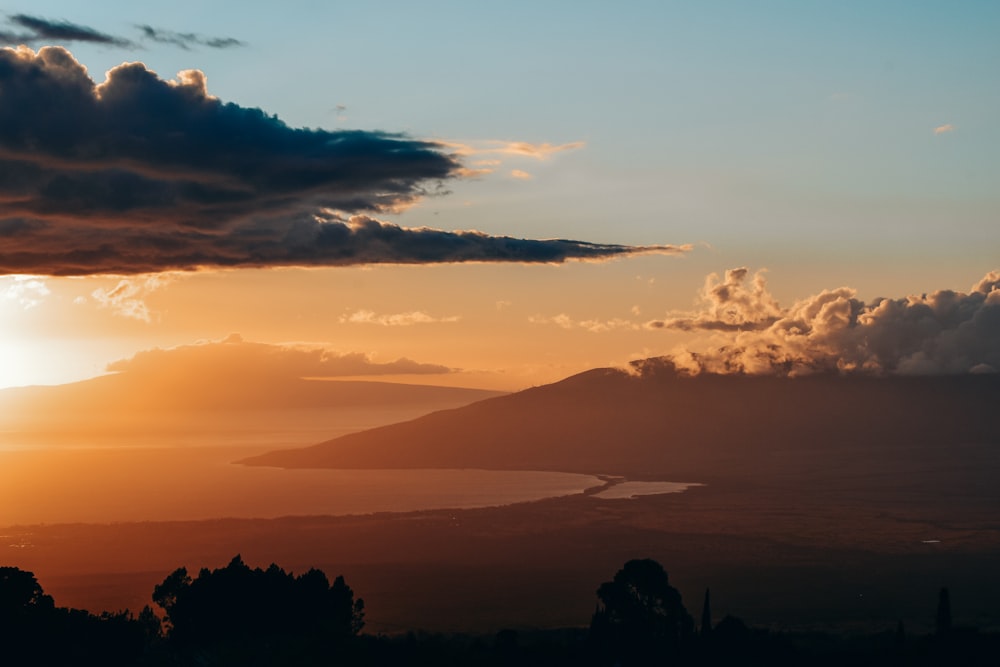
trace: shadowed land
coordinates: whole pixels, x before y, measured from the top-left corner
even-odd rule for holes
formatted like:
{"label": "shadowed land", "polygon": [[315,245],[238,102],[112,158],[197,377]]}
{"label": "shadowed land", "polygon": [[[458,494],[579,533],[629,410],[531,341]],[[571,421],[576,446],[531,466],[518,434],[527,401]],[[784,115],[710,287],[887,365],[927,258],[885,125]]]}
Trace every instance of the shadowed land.
{"label": "shadowed land", "polygon": [[954,623],[949,587],[939,588],[932,633],[907,631],[902,621],[894,629],[847,634],[764,628],[727,613],[718,621],[706,587],[698,626],[694,625],[694,610],[660,563],[652,559],[628,559],[612,578],[596,588],[596,606],[588,624],[552,629],[503,628],[496,632],[404,633],[359,633],[367,627],[367,606],[340,574],[331,582],[323,570],[309,567],[296,575],[273,562],[266,567],[251,567],[237,554],[225,567],[203,568],[195,575],[182,565],[153,586],[151,597],[159,612],[146,604],[138,614],[127,611],[96,614],[55,604],[31,571],[0,566],[0,636],[6,658],[25,664],[175,665],[179,664],[256,665],[384,664],[515,665],[720,665],[883,664],[906,665],[993,665],[1000,642],[1000,634]]}
{"label": "shadowed land", "polygon": [[719,613],[733,613],[754,623],[796,628],[883,628],[901,619],[914,629],[927,626],[925,587],[947,585],[962,604],[961,621],[985,628],[1000,628],[1000,613],[995,602],[1000,583],[994,563],[1000,555],[1000,531],[967,521],[921,516],[917,508],[875,513],[853,503],[841,505],[778,490],[717,485],[693,488],[683,493],[626,500],[603,500],[583,495],[496,508],[362,516],[135,524],[34,526],[3,529],[2,561],[37,571],[45,588],[66,604],[96,610],[140,607],[148,601],[149,588],[180,562],[194,568],[220,562],[237,549],[251,565],[278,561],[297,571],[315,567],[343,573],[366,597],[370,630],[393,633],[418,628],[439,631],[494,631],[500,627],[560,627],[584,624],[592,611],[594,579],[634,555],[650,556],[685,574],[680,588],[688,600],[711,584]]}
{"label": "shadowed land", "polygon": [[1000,582],[995,565],[1000,553],[999,425],[994,418],[1000,380],[994,376],[919,378],[847,378],[820,376],[792,379],[706,376],[687,378],[656,370],[639,376],[599,369],[561,382],[345,437],[310,449],[273,452],[256,463],[364,468],[469,467],[574,471],[641,479],[705,483],[676,494],[612,501],[584,494],[504,507],[359,516],[86,525],[21,526],[0,530],[0,560],[36,571],[46,588],[65,603],[94,610],[142,607],[152,586],[180,562],[194,568],[213,565],[240,552],[254,566],[276,561],[296,571],[316,567],[344,574],[367,599],[369,629],[388,633],[413,629],[492,632],[501,627],[556,627],[585,625],[593,609],[593,584],[629,558],[651,557],[685,576],[677,582],[687,600],[712,587],[717,614],[733,613],[752,623],[797,628],[887,628],[902,620],[912,629],[930,626],[925,591],[948,585],[956,602],[956,621],[986,629],[1000,627]]}
{"label": "shadowed land", "polygon": [[[682,481],[742,480],[795,482],[812,477],[848,479],[877,490],[891,479],[920,493],[928,491],[920,471],[947,477],[951,468],[1000,463],[1000,423],[992,416],[1000,397],[1000,375],[914,377],[812,376],[794,378],[706,375],[687,377],[650,365],[640,376],[613,369],[596,369],[556,383],[400,423],[351,434],[307,448],[277,451],[247,459],[243,464],[291,467],[382,468],[463,468],[542,470],[626,475],[631,478]],[[992,485],[967,492],[990,492]]]}

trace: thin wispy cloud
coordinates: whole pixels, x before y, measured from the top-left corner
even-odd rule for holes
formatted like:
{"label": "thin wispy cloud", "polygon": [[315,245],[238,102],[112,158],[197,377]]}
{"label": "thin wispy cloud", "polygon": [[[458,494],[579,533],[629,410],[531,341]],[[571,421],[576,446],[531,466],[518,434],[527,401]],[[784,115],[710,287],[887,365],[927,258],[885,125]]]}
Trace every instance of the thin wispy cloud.
{"label": "thin wispy cloud", "polygon": [[212,37],[190,32],[178,32],[155,27],[145,24],[141,24],[136,26],[144,38],[150,41],[163,44],[170,44],[186,50],[199,46],[218,49],[223,49],[246,46],[243,41],[230,37]]}
{"label": "thin wispy cloud", "polygon": [[51,293],[42,277],[18,275],[0,279],[0,298],[16,303],[22,308],[26,310],[33,308],[41,304]]}
{"label": "thin wispy cloud", "polygon": [[97,44],[126,48],[133,48],[137,46],[133,41],[121,36],[111,35],[83,25],[64,20],[55,20],[23,14],[7,15],[7,21],[11,28],[0,30],[0,42],[8,44],[33,44],[43,41],[57,41],[63,43],[77,42]]}
{"label": "thin wispy cloud", "polygon": [[[575,142],[555,145],[548,143],[537,144],[519,141],[480,140],[469,142],[441,142],[455,155],[469,161],[470,167],[464,167],[459,176],[463,178],[478,178],[491,174],[504,164],[504,159],[514,159],[543,161],[558,153],[579,149],[585,146],[585,142]],[[532,174],[522,169],[513,168],[508,172],[509,176],[516,179],[527,180],[533,178]],[[502,156],[502,159],[489,156]]]}
{"label": "thin wispy cloud", "polygon": [[583,148],[586,144],[581,141],[562,144],[534,143],[519,141],[485,140],[466,142],[445,142],[445,145],[452,149],[459,156],[501,155],[524,157],[539,160],[545,160],[555,154]]}
{"label": "thin wispy cloud", "polygon": [[535,315],[528,318],[530,324],[554,325],[567,330],[580,330],[592,333],[603,333],[618,330],[638,330],[642,328],[640,324],[623,318],[615,318],[602,320],[597,318],[577,320],[564,313],[549,317]]}
{"label": "thin wispy cloud", "polygon": [[391,314],[378,314],[370,310],[363,309],[340,317],[339,321],[343,323],[360,324],[372,324],[384,326],[410,326],[418,324],[452,323],[461,320],[460,316],[435,317],[422,311],[413,311]]}
{"label": "thin wispy cloud", "polygon": [[952,132],[956,130],[956,127],[952,124],[944,124],[939,126],[935,127],[933,131],[935,135],[940,135]]}
{"label": "thin wispy cloud", "polygon": [[464,165],[444,145],[383,131],[294,129],[262,111],[223,102],[208,93],[205,74],[197,70],[182,71],[175,80],[164,80],[140,63],[126,63],[109,71],[105,81],[97,85],[67,49],[49,46],[40,50],[0,48],[0,239],[0,274],[78,275],[95,274],[133,274],[212,267],[331,266],[384,263],[489,262],[557,263],[572,259],[598,260],[649,252],[680,255],[689,246],[596,244],[564,239],[532,240],[490,235],[479,232],[408,228],[375,219],[372,213],[401,211],[424,197],[445,192],[445,182],[458,177]]}
{"label": "thin wispy cloud", "polygon": [[245,46],[244,41],[231,37],[207,36],[192,32],[180,32],[158,28],[145,24],[136,25],[139,36],[135,39],[100,31],[92,27],[62,19],[52,19],[24,14],[13,14],[6,17],[7,28],[0,27],[0,43],[11,45],[32,45],[57,42],[61,44],[88,43],[132,50],[142,48],[142,44],[148,42],[173,45],[184,50],[200,47],[222,49]]}
{"label": "thin wispy cloud", "polygon": [[112,289],[97,288],[90,294],[100,308],[108,308],[116,315],[129,319],[135,319],[148,323],[152,322],[156,314],[147,305],[145,300],[148,295],[158,290],[167,284],[168,280],[162,275],[157,274],[142,277],[121,279]]}
{"label": "thin wispy cloud", "polygon": [[703,312],[661,321],[661,327],[688,330],[729,331],[677,350],[668,357],[677,368],[690,372],[796,375],[821,372],[918,375],[1000,372],[1000,271],[990,272],[966,293],[948,290],[893,299],[879,298],[867,303],[857,298],[855,289],[844,287],[823,291],[785,308],[778,305],[757,273],[752,288],[744,285],[748,275],[744,268],[727,272],[725,281],[710,277],[705,286],[734,291],[738,305],[730,310],[724,305],[733,301],[701,293],[706,302]]}

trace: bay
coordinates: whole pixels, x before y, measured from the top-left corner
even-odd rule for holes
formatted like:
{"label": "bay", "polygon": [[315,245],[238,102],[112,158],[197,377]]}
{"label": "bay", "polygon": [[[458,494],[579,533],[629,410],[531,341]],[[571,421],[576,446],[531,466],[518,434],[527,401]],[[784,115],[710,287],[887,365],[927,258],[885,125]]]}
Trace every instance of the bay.
{"label": "bay", "polygon": [[284,469],[235,465],[235,461],[274,447],[234,446],[11,448],[0,452],[0,526],[64,523],[109,523],[143,521],[174,521],[222,518],[273,518],[289,516],[362,514],[503,505],[577,493],[602,484],[600,479],[588,475],[554,472],[465,470],[374,470]]}

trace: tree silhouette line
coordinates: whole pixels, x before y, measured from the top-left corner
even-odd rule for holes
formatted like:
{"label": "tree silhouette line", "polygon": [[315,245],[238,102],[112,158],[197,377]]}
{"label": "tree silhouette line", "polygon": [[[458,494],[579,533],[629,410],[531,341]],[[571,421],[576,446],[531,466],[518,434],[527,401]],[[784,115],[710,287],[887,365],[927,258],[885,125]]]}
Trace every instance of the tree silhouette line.
{"label": "tree silhouette line", "polygon": [[152,600],[160,611],[146,605],[136,616],[127,611],[95,615],[85,611],[57,607],[32,573],[13,567],[0,567],[0,665],[134,665],[138,666],[217,665],[580,665],[634,667],[653,665],[1000,665],[1000,636],[953,626],[948,588],[939,590],[934,635],[908,637],[901,623],[893,632],[852,640],[830,635],[784,633],[754,628],[730,615],[713,624],[710,592],[706,588],[698,627],[661,564],[651,559],[631,560],[596,590],[597,602],[589,627],[523,635],[507,628],[491,638],[410,633],[396,636],[363,635],[365,606],[340,575],[331,583],[323,572],[314,568],[296,577],[273,563],[267,569],[251,568],[237,555],[224,568],[202,570],[193,578],[181,566],[153,589]]}

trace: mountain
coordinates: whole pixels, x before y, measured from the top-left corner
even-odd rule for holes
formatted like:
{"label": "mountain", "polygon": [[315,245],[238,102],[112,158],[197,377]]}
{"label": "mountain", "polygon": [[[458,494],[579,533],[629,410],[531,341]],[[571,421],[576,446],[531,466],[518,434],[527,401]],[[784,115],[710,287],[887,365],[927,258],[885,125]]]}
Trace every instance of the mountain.
{"label": "mountain", "polygon": [[1000,375],[880,377],[815,375],[795,378],[733,375],[683,376],[666,367],[647,362],[641,374],[612,369],[597,369],[551,384],[394,424],[347,435],[306,448],[276,451],[244,460],[245,464],[290,467],[381,468],[453,468],[522,469],[621,474],[632,477],[698,481],[722,477],[766,479],[836,469],[855,475],[894,468],[902,474],[939,469],[969,447],[980,447],[974,457],[995,466],[1000,444],[1000,421],[995,417],[1000,400]]}
{"label": "mountain", "polygon": [[248,372],[240,375],[180,373],[164,376],[125,372],[58,386],[37,386],[0,390],[0,445],[5,434],[8,439],[77,437],[92,433],[134,436],[174,432],[201,433],[209,437],[212,432],[235,429],[248,433],[259,430],[315,433],[310,441],[292,437],[292,441],[315,442],[319,428],[347,431],[410,418],[437,410],[454,407],[501,394],[493,391],[475,389],[367,381],[314,380]]}

